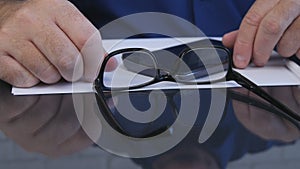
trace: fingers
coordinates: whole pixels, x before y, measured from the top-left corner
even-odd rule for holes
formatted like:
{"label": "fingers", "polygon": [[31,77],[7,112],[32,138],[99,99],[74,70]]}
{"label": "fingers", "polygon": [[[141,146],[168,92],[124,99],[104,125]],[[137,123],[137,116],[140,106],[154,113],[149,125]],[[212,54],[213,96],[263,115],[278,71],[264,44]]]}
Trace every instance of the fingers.
{"label": "fingers", "polygon": [[264,18],[261,22],[255,39],[254,46],[253,61],[256,65],[261,66],[265,65],[270,56],[272,51],[278,42],[280,38],[288,27],[294,20],[299,14],[300,4],[296,5],[296,3],[291,3],[294,1],[280,1]]}
{"label": "fingers", "polygon": [[229,48],[233,48],[234,47],[235,41],[237,37],[238,33],[238,30],[234,31],[233,31],[224,35],[222,39],[223,45]]}
{"label": "fingers", "polygon": [[34,132],[33,137],[41,142],[47,143],[50,139],[52,143],[57,144],[61,144],[73,135],[79,130],[80,126],[74,109],[73,108],[73,103],[72,96],[70,95],[65,95],[60,102],[59,109],[55,111],[56,115],[52,118],[48,119],[47,123],[44,123],[44,125],[36,131]]}
{"label": "fingers", "polygon": [[[0,52],[8,52],[7,56],[12,56],[15,61],[23,67],[24,72],[31,73],[31,76],[24,76],[23,79],[32,79],[33,76],[45,83],[55,83],[62,77],[68,81],[76,81],[82,78],[91,81],[95,79],[100,68],[100,64],[103,58],[104,52],[102,48],[100,32],[80,13],[78,9],[68,1],[52,0],[50,1],[29,1],[18,8],[18,10],[11,12],[8,19],[1,23],[0,38],[6,37],[9,41],[4,41],[3,45],[0,43]],[[12,83],[12,71],[10,67],[7,74],[2,73],[2,76],[5,76],[7,82]],[[17,84],[21,87],[27,87],[34,84],[27,85]],[[20,68],[13,71],[18,71],[22,68]],[[7,59],[1,63],[7,62]],[[3,46],[6,48],[1,48]]]}
{"label": "fingers", "polygon": [[58,8],[62,10],[63,10],[67,11],[63,13],[55,16],[54,20],[56,23],[72,41],[77,47],[79,49],[81,49],[85,44],[87,40],[98,31],[92,24],[89,20],[86,19],[82,13],[78,10],[76,8],[73,4],[69,3],[65,4],[63,4],[57,7]]}
{"label": "fingers", "polygon": [[[92,144],[92,142],[85,134],[81,128],[76,115],[72,106],[72,97],[68,95],[62,97],[57,95],[50,95],[46,96],[21,96],[16,98],[14,97],[6,97],[0,100],[3,104],[0,105],[5,105],[5,103],[19,103],[14,106],[10,105],[8,110],[5,106],[0,106],[1,114],[0,123],[0,127],[3,132],[26,150],[29,151],[38,152],[53,156],[68,154],[78,151]],[[11,96],[9,92],[7,96]],[[14,109],[15,106],[19,108]]]}
{"label": "fingers", "polygon": [[[62,101],[61,96],[57,95],[44,95],[37,97],[39,98],[37,102],[29,108],[24,111],[21,115],[15,117],[10,120],[9,121],[6,126],[11,132],[20,134],[21,133],[30,135],[34,133],[38,130],[44,125],[46,124],[56,115],[60,105],[61,101]],[[23,97],[27,97],[29,96],[25,96]]]}
{"label": "fingers", "polygon": [[60,28],[55,25],[48,25],[44,32],[40,32],[33,38],[33,42],[41,51],[47,58],[58,70],[65,80],[70,81],[75,81],[79,80],[82,76],[83,72],[83,62],[82,57],[80,53],[76,47],[68,37],[62,32]]}
{"label": "fingers", "polygon": [[0,126],[5,123],[6,123],[19,116],[23,116],[22,115],[25,111],[29,109],[36,104],[39,98],[38,96],[20,96],[16,97],[11,94],[11,87],[6,85],[2,85],[4,84],[3,82],[0,86],[1,97],[0,98]]}
{"label": "fingers", "polygon": [[246,15],[241,24],[234,48],[234,53],[233,57],[235,66],[239,68],[245,68],[248,64],[252,56],[253,63],[259,66],[265,65],[271,54],[277,43],[278,45],[279,53],[285,56],[290,56],[296,53],[299,49],[299,24],[300,20],[298,18],[300,14],[300,5],[299,1],[293,0],[288,1],[280,0],[269,1],[265,0],[257,0],[253,5]]}
{"label": "fingers", "polygon": [[272,9],[274,5],[276,5],[279,0],[257,0],[250,9],[243,20],[241,24],[234,48],[234,51],[233,58],[235,66],[239,68],[245,68],[248,64],[253,53],[252,51],[256,37],[257,32],[260,24],[264,16]]}
{"label": "fingers", "polygon": [[[23,40],[10,40],[10,43],[5,46],[6,49],[10,55],[14,57],[14,59],[20,63],[38,79],[40,79],[42,82],[50,84],[50,83],[54,83],[60,80],[61,76],[57,70],[46,58],[31,42]],[[9,41],[9,39],[6,40]]]}
{"label": "fingers", "polygon": [[[290,25],[290,26],[285,32],[281,38],[277,46],[277,50],[280,55],[285,57],[289,57],[297,53],[300,49],[300,33],[294,33],[300,30],[300,17],[298,17],[294,22],[294,23]],[[298,57],[300,57],[300,53],[299,52]]]}
{"label": "fingers", "polygon": [[104,54],[101,41],[101,37],[99,32],[97,32],[87,41],[85,45],[81,50],[82,56],[83,54],[84,64],[84,75],[83,79],[90,82],[93,82],[98,75],[98,72],[99,74],[101,64],[104,58]]}
{"label": "fingers", "polygon": [[104,56],[104,51],[102,46],[102,42],[101,38],[100,33],[81,13],[77,10],[75,6],[69,3],[65,5],[60,6],[61,10],[66,10],[69,12],[66,12],[61,15],[56,16],[56,23],[64,32],[76,46],[81,53],[84,61],[84,70],[83,79],[89,81],[94,81],[98,74],[97,73],[100,68],[100,65]]}
{"label": "fingers", "polygon": [[1,79],[15,86],[20,87],[30,87],[35,85],[39,83],[39,80],[32,74],[27,70],[18,62],[11,57],[6,55],[0,55],[0,79]]}

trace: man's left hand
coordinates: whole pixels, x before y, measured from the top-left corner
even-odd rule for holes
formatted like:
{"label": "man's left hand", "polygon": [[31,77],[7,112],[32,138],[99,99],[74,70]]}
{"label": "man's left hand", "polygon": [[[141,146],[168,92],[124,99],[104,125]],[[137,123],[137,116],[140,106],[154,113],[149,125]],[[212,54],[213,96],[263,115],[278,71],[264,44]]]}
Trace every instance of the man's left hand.
{"label": "man's left hand", "polygon": [[269,58],[273,49],[277,46],[278,53],[284,57],[288,57],[296,54],[300,59],[300,0],[256,0],[255,2],[243,19],[241,24],[239,30],[228,33],[223,38],[223,42],[225,46],[234,48],[233,58],[235,66],[238,68],[245,68],[249,63],[251,59],[255,65],[260,66],[265,65]]}

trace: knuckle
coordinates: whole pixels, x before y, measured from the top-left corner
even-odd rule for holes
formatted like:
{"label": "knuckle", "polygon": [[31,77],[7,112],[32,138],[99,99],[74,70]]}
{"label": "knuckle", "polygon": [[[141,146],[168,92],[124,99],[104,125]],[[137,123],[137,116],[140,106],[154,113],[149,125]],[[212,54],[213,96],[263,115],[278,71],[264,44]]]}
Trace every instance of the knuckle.
{"label": "knuckle", "polygon": [[49,54],[48,58],[52,58],[52,61],[54,65],[58,70],[60,73],[66,80],[71,81],[76,65],[78,61],[81,57],[80,52],[71,43],[67,42],[63,39],[58,36],[55,36],[60,38],[55,38],[53,37],[46,40],[46,44],[48,42],[50,43],[48,43],[50,47],[48,50],[49,50]]}
{"label": "knuckle", "polygon": [[14,50],[14,54],[13,54],[16,59],[21,63],[27,62],[25,61],[32,56],[32,51],[33,51],[30,47],[28,42],[26,41],[13,38],[10,39],[10,44],[12,44],[16,49]]}
{"label": "knuckle", "polygon": [[244,22],[249,25],[252,26],[256,26],[256,27],[260,24],[262,17],[259,13],[254,10],[250,10],[246,15],[244,19]]}
{"label": "knuckle", "polygon": [[252,42],[243,38],[238,38],[236,44],[237,42],[237,45],[250,48],[252,46]]}
{"label": "knuckle", "polygon": [[17,11],[16,12],[14,16],[15,20],[20,23],[34,24],[35,21],[34,20],[35,17],[34,16],[32,13],[32,10],[31,10],[26,7],[24,7],[22,8]]}
{"label": "knuckle", "polygon": [[283,29],[283,25],[274,18],[270,19],[265,20],[262,24],[262,27],[264,31],[264,33],[271,35],[277,35],[281,34],[281,33]]}

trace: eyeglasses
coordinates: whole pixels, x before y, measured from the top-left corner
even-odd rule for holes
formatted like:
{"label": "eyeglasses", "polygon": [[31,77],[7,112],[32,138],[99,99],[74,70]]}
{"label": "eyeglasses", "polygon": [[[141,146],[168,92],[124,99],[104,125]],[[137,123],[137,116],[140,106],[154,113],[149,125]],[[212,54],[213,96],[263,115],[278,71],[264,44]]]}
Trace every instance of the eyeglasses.
{"label": "eyeglasses", "polygon": [[[203,84],[223,80],[225,79],[229,66],[228,49],[218,46],[210,46],[202,42],[206,41],[200,41],[186,45],[182,45],[152,52],[146,49],[140,48],[128,48],[115,51],[109,54],[104,60],[98,77],[95,82],[95,86],[96,90],[100,88],[105,91],[135,89],[147,86],[163,81],[168,81],[187,84]],[[113,64],[110,63],[116,63],[115,69],[109,72],[105,71]]]}
{"label": "eyeglasses", "polygon": [[[94,84],[97,94],[99,100],[98,105],[102,112],[106,114],[111,114],[111,112],[105,101],[104,92],[137,89],[163,81],[167,81],[185,84],[209,84],[221,81],[228,81],[232,80],[251,91],[271,104],[280,110],[281,116],[289,120],[293,119],[293,121],[299,123],[300,121],[300,116],[279,101],[270,96],[268,93],[251,81],[233,69],[232,52],[230,49],[224,47],[220,41],[210,40],[209,43],[202,41],[194,42],[189,44],[172,47],[164,50],[160,50],[152,52],[146,49],[140,48],[129,48],[118,50],[108,54],[108,56],[103,61],[99,75]],[[111,63],[115,64],[115,69],[109,72],[104,70],[110,69]]]}

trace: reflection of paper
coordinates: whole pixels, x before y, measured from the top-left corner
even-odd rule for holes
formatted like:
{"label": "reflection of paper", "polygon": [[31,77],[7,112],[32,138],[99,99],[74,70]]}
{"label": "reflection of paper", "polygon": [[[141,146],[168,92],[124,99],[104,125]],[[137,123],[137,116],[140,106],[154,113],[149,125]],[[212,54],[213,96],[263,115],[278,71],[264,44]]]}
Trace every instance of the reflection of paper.
{"label": "reflection of paper", "polygon": [[[260,86],[270,86],[293,85],[300,85],[300,77],[296,76],[300,74],[294,71],[299,71],[298,65],[291,64],[289,60],[287,62],[280,57],[274,55],[265,67],[256,67],[251,65],[247,68],[242,70],[236,70],[244,75],[255,83]],[[41,84],[31,88],[17,88],[13,87],[12,92],[15,95],[26,95],[45,94],[86,93],[94,92],[92,83],[81,82],[69,83],[65,82],[61,82],[56,84],[50,85]],[[110,51],[126,47],[142,47],[147,48],[151,50],[159,49],[170,46],[178,44],[180,42],[178,40],[170,39],[141,39],[137,40],[128,40],[123,42],[123,43],[119,40],[108,40],[104,41],[105,50]],[[147,87],[139,90],[167,89],[182,88],[201,88],[224,87],[234,87],[239,86],[233,82],[219,83],[211,85],[199,85],[195,86],[172,83],[173,82],[161,82]],[[190,42],[198,39],[193,38],[181,38],[181,40],[185,42]]]}

